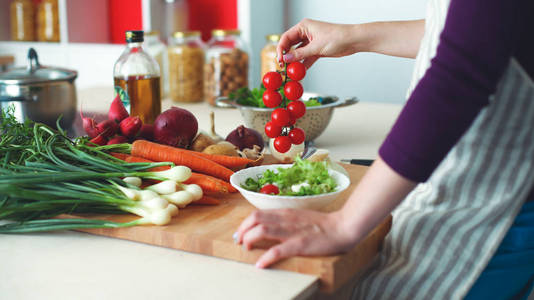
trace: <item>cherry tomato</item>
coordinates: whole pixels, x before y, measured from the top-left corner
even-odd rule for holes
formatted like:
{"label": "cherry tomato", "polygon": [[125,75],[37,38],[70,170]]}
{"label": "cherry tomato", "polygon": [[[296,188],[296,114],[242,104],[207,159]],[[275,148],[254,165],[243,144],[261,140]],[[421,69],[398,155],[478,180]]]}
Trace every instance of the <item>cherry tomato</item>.
{"label": "cherry tomato", "polygon": [[273,143],[275,150],[281,153],[285,153],[290,150],[292,144],[290,138],[287,136],[280,136],[276,137]]}
{"label": "cherry tomato", "polygon": [[275,90],[265,90],[263,94],[263,102],[267,108],[273,108],[279,106],[282,101],[282,98],[279,92]]}
{"label": "cherry tomato", "polygon": [[295,81],[299,81],[303,79],[304,78],[306,73],[306,69],[304,65],[300,62],[291,62],[287,67],[286,71],[289,78]]}
{"label": "cherry tomato", "polygon": [[295,100],[297,101],[292,101],[287,105],[287,109],[293,117],[297,119],[303,117],[306,111],[306,108],[305,103],[299,100]]}
{"label": "cherry tomato", "polygon": [[288,136],[293,144],[296,145],[298,145],[304,142],[305,140],[305,133],[301,128],[295,127],[289,132]]}
{"label": "cherry tomato", "polygon": [[262,82],[263,80],[263,84],[267,90],[274,90],[274,91],[278,90],[281,86],[283,82],[281,74],[277,73],[278,72],[270,71],[272,72],[267,72],[263,77]]}
{"label": "cherry tomato", "polygon": [[270,184],[266,184],[260,189],[260,193],[268,194],[272,194],[276,195],[279,194],[279,189],[276,185]]}
{"label": "cherry tomato", "polygon": [[279,126],[274,124],[272,121],[270,121],[266,123],[265,128],[265,134],[270,138],[274,138],[278,137],[281,133],[282,131],[282,127]]}
{"label": "cherry tomato", "polygon": [[290,118],[289,122],[287,126],[291,126],[295,125],[296,121],[296,120],[290,113]]}
{"label": "cherry tomato", "polygon": [[290,114],[286,109],[282,108],[277,108],[271,113],[271,117],[273,124],[274,124],[281,127],[287,126],[290,120]]}
{"label": "cherry tomato", "polygon": [[290,81],[285,84],[284,89],[284,93],[286,97],[290,100],[299,100],[303,93],[303,88],[301,84],[297,81]]}

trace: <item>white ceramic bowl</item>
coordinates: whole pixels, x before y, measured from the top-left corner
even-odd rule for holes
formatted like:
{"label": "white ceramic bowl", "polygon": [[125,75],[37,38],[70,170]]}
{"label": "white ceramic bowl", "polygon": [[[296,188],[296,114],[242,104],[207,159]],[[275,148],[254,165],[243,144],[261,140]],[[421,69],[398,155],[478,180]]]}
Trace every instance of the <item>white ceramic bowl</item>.
{"label": "white ceramic bowl", "polygon": [[257,178],[258,175],[263,174],[267,169],[276,170],[281,167],[286,168],[292,166],[289,164],[277,164],[273,165],[265,165],[243,169],[233,174],[230,178],[230,183],[254,206],[260,209],[269,209],[292,208],[309,209],[318,210],[333,202],[350,184],[350,179],[340,172],[333,170],[329,170],[330,174],[337,183],[337,187],[335,191],[330,193],[310,196],[285,196],[271,195],[249,191],[240,186],[248,177]]}

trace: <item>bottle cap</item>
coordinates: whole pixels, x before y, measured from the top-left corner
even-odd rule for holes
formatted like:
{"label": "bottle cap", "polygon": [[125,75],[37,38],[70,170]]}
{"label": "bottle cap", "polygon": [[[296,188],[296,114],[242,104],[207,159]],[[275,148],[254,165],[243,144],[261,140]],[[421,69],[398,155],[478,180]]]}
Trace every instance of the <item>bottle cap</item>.
{"label": "bottle cap", "polygon": [[240,35],[240,30],[228,30],[220,29],[216,29],[211,31],[213,36],[221,37],[231,35]]}
{"label": "bottle cap", "polygon": [[125,35],[126,37],[126,42],[129,43],[143,42],[144,40],[144,32],[142,31],[126,31]]}
{"label": "bottle cap", "polygon": [[268,41],[277,42],[279,41],[281,36],[279,35],[281,34],[268,34],[270,35],[266,35],[266,40]]}
{"label": "bottle cap", "polygon": [[173,35],[174,38],[180,38],[195,37],[199,37],[201,36],[201,32],[199,31],[176,31],[178,32],[174,32]]}

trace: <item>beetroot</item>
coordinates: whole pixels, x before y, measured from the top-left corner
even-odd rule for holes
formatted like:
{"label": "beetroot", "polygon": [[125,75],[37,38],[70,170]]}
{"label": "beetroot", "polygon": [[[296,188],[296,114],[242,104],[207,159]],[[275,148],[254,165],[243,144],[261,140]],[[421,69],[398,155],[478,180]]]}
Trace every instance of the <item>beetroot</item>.
{"label": "beetroot", "polygon": [[264,141],[260,133],[255,130],[250,128],[247,128],[243,125],[239,125],[236,129],[229,133],[227,137],[226,136],[226,141],[230,142],[241,150],[248,148],[249,149],[253,149],[255,144],[260,147],[260,152],[264,146]]}
{"label": "beetroot", "polygon": [[129,115],[121,100],[119,95],[117,93],[117,95],[112,102],[110,108],[108,112],[108,119],[116,122],[119,123],[123,120],[129,116]]}
{"label": "beetroot", "polygon": [[118,135],[118,136],[115,137],[111,139],[107,142],[107,145],[118,144],[127,143],[128,141],[128,139],[126,137]]}
{"label": "beetroot", "polygon": [[113,136],[117,133],[119,128],[118,124],[114,121],[110,120],[106,120],[97,124],[97,129],[100,135],[101,135],[106,138],[112,137]]}
{"label": "beetroot", "polygon": [[198,131],[198,121],[192,113],[184,109],[176,107],[172,107],[159,115],[154,122],[154,140],[159,143],[181,148],[188,148]]}
{"label": "beetroot", "polygon": [[120,129],[120,131],[124,136],[128,138],[132,138],[136,136],[140,130],[143,124],[140,118],[136,116],[134,117],[130,116],[121,121],[119,125]]}
{"label": "beetroot", "polygon": [[154,125],[152,124],[143,124],[139,132],[138,137],[149,141],[153,141],[154,139]]}

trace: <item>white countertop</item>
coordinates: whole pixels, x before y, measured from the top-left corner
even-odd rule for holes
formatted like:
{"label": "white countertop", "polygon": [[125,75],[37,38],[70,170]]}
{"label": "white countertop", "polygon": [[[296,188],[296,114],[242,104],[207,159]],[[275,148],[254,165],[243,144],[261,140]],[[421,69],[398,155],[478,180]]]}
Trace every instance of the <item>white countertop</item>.
{"label": "white countertop", "polygon": [[[308,299],[317,289],[317,277],[276,270],[260,270],[251,265],[165,248],[76,232],[62,232],[22,235],[0,235],[0,299],[282,299]],[[315,142],[316,147],[329,149],[333,159],[350,158],[375,159],[378,148],[401,109],[401,105],[370,103],[363,102],[352,106],[336,109],[329,127]],[[172,103],[166,99],[163,105],[164,110],[173,104],[189,110],[198,118],[200,128],[207,131],[209,127],[209,111],[215,111],[216,130],[223,137],[242,122],[239,110],[231,109],[213,108],[204,103],[196,104]],[[100,89],[96,88],[79,92],[78,97],[86,111],[105,111],[112,99],[112,90],[107,88]]]}

